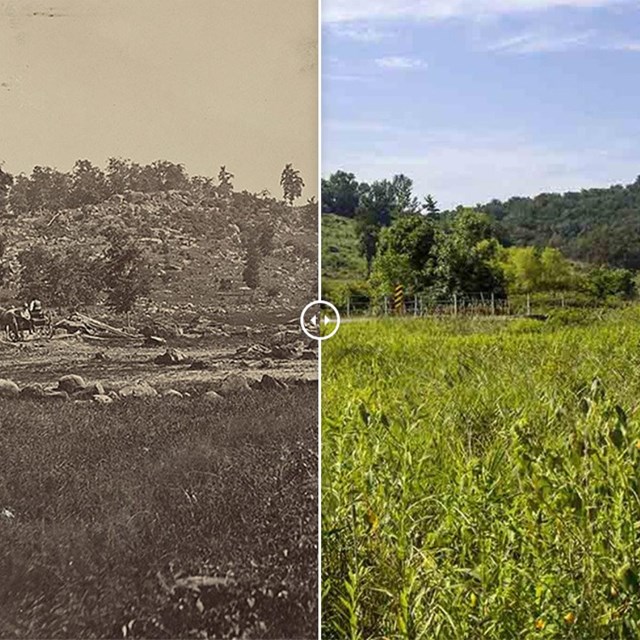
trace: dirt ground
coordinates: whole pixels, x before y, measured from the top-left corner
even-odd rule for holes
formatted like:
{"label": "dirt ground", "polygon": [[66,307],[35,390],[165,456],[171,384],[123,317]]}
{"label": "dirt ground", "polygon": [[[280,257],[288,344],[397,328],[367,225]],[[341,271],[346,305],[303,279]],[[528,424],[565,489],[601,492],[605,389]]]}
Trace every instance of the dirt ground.
{"label": "dirt ground", "polygon": [[[87,382],[100,382],[107,388],[117,389],[126,384],[145,381],[161,392],[172,388],[183,392],[193,389],[215,388],[216,384],[230,373],[240,373],[249,378],[260,379],[265,373],[285,382],[292,381],[316,380],[318,376],[317,359],[282,359],[242,352],[244,348],[261,343],[260,339],[246,338],[221,344],[221,340],[211,339],[177,340],[175,345],[168,341],[168,345],[149,347],[143,345],[144,338],[126,343],[116,340],[97,343],[78,336],[56,336],[51,339],[33,339],[18,343],[0,342],[0,377],[13,379],[19,386],[35,382],[53,385],[61,376],[72,373],[81,375]],[[167,348],[177,348],[186,358],[187,364],[163,365],[154,363],[156,357],[166,352]]]}

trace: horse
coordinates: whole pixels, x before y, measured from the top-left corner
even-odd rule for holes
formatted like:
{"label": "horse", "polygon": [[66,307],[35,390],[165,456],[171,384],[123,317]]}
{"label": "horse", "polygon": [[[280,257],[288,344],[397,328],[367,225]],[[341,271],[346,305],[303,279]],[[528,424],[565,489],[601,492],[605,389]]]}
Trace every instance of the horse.
{"label": "horse", "polygon": [[20,337],[20,331],[17,317],[14,310],[0,308],[0,332],[5,332],[5,333],[9,339],[18,340]]}

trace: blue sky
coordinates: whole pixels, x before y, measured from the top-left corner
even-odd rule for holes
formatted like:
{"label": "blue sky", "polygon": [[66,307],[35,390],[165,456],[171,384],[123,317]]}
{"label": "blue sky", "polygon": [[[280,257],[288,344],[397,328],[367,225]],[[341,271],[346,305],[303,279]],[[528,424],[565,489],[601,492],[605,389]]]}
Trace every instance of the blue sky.
{"label": "blue sky", "polygon": [[414,179],[417,194],[432,193],[443,207],[484,202],[491,199],[633,182],[640,172],[640,4],[636,0],[323,0],[323,12],[322,176],[341,168],[352,172],[360,179],[370,181],[402,172]]}

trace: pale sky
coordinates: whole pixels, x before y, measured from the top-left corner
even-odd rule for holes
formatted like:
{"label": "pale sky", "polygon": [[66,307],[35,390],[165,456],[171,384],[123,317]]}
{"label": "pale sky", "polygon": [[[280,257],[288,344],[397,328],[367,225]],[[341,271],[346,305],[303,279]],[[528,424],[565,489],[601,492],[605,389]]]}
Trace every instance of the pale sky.
{"label": "pale sky", "polygon": [[236,176],[235,188],[259,191],[266,188],[280,196],[279,177],[285,163],[292,162],[307,183],[302,198],[317,196],[317,0],[0,0],[0,161],[10,173],[30,172],[34,165],[53,166],[68,172],[76,159],[85,158],[102,167],[110,156],[126,157],[143,164],[160,158],[183,164],[190,174],[216,175],[222,163]]}

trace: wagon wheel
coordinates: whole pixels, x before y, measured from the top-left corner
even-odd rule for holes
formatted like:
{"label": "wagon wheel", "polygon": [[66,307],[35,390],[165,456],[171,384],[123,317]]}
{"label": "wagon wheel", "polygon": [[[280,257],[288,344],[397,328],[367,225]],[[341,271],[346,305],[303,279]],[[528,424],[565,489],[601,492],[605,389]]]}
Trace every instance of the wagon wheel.
{"label": "wagon wheel", "polygon": [[54,333],[54,329],[51,315],[48,311],[45,315],[45,323],[42,329],[43,335],[48,339],[52,337]]}

